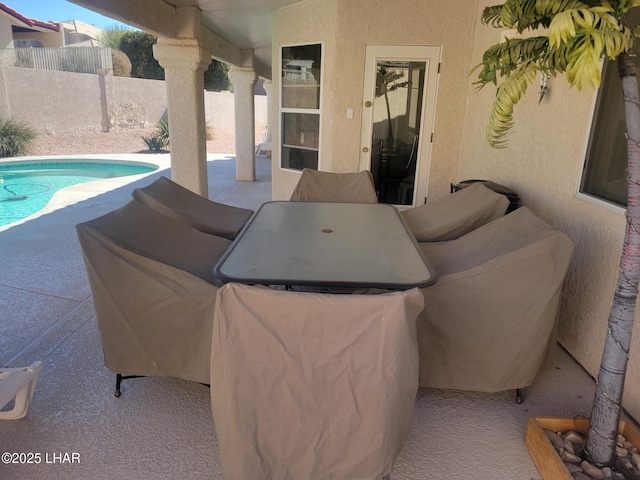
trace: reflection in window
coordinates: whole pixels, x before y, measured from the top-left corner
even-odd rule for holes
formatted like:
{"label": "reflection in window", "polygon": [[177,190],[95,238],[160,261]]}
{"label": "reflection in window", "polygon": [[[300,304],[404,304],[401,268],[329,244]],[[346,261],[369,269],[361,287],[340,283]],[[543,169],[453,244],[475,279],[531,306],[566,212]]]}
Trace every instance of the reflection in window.
{"label": "reflection in window", "polygon": [[281,163],[282,168],[301,170],[305,168],[318,169],[319,159],[319,147],[320,125],[322,44],[313,44],[282,47],[281,66],[281,130],[282,134]]}
{"label": "reflection in window", "polygon": [[627,191],[626,176],[627,160],[626,131],[621,81],[618,75],[615,61],[607,61],[599,93],[599,97],[590,139],[585,168],[580,191],[624,207],[627,205]]}

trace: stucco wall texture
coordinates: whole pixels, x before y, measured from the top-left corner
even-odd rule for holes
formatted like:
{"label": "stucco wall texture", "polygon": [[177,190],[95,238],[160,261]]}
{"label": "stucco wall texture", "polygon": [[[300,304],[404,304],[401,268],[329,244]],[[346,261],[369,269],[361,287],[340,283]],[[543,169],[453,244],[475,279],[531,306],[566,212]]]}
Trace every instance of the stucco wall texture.
{"label": "stucco wall texture", "polygon": [[[60,133],[88,129],[101,131],[102,119],[101,94],[98,75],[9,67],[0,69],[0,115],[16,118],[27,122],[35,128]],[[108,74],[105,79],[108,118],[112,128],[119,129],[139,128],[153,126],[165,115],[167,106],[165,81],[118,77]],[[205,124],[219,132],[234,132],[234,95],[228,92],[205,92]],[[256,129],[263,129],[267,123],[267,100],[265,96],[255,96]]]}
{"label": "stucco wall texture", "polygon": [[[279,92],[279,59],[281,46],[302,43],[324,42],[323,61],[324,65],[321,137],[321,170],[340,172],[357,171],[359,166],[361,118],[362,119],[365,53],[365,45],[442,45],[442,66],[439,80],[429,178],[427,189],[429,200],[449,193],[449,182],[455,177],[461,140],[466,91],[459,86],[465,84],[470,69],[473,31],[476,27],[476,12],[463,0],[454,0],[450,2],[399,0],[392,2],[360,0],[308,0],[278,10],[274,15],[273,64],[273,81],[275,95]],[[274,199],[287,199],[295,187],[300,173],[281,170],[274,161],[273,171]],[[354,108],[353,119],[346,119],[346,108]],[[273,138],[279,138],[278,125],[275,121]],[[274,158],[279,158],[279,152],[274,151]],[[470,32],[466,36],[459,32]],[[278,148],[274,141],[274,150]]]}
{"label": "stucco wall texture", "polygon": [[[490,45],[500,42],[500,31],[480,23],[482,8],[495,4],[491,0],[446,2],[402,0],[391,2],[355,0],[308,0],[278,10],[273,18],[274,95],[278,96],[280,46],[300,43],[324,42],[324,63],[321,152],[321,169],[333,171],[357,171],[360,145],[365,45],[442,45],[442,65],[438,88],[433,142],[427,189],[429,201],[449,194],[449,183],[472,178],[491,179],[517,191],[525,204],[541,217],[570,236],[577,244],[565,287],[558,329],[559,341],[593,377],[597,375],[617,276],[625,224],[624,213],[587,200],[577,194],[591,121],[596,92],[569,88],[563,78],[551,78],[547,97],[538,105],[539,85],[532,85],[515,110],[515,125],[507,149],[498,150],[490,148],[485,137],[485,129],[495,90],[491,85],[478,92],[473,84],[477,74],[470,74]],[[635,334],[626,381],[624,407],[636,418],[640,418],[640,334]],[[273,166],[273,199],[288,199],[299,177],[298,173],[281,170],[275,160]],[[280,138],[277,120],[273,124],[273,139]],[[346,119],[346,108],[354,108],[354,119]],[[274,159],[279,158],[278,142],[274,140]],[[274,105],[273,119],[277,118],[277,100]]]}
{"label": "stucco wall texture", "polygon": [[[487,178],[508,186],[519,193],[525,204],[544,219],[569,235],[577,244],[566,284],[558,330],[559,341],[585,368],[592,376],[597,376],[619,265],[625,226],[625,214],[587,200],[577,194],[588,138],[596,92],[592,90],[579,91],[569,87],[565,79],[559,77],[550,79],[548,95],[538,104],[539,84],[533,85],[515,109],[515,126],[506,149],[498,150],[490,148],[485,138],[485,129],[495,89],[489,86],[476,94],[475,87],[469,83],[465,113],[464,132],[457,177],[461,180],[467,178]],[[626,382],[624,405],[635,418],[640,418],[640,336],[636,334],[633,341]],[[500,41],[500,31],[481,24],[476,30],[472,57],[479,63],[485,49]],[[485,6],[492,5],[492,1],[482,1],[478,8],[477,19]]]}

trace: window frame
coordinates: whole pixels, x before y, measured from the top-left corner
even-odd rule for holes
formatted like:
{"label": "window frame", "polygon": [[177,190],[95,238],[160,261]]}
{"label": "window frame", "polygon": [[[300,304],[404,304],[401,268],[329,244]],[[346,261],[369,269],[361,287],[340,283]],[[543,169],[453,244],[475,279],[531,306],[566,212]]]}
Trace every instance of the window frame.
{"label": "window frame", "polygon": [[[310,148],[317,152],[317,165],[316,170],[321,170],[322,128],[323,93],[325,46],[323,41],[311,41],[310,42],[286,44],[281,45],[279,49],[279,73],[280,77],[279,90],[278,120],[279,124],[279,139],[280,155],[278,169],[291,172],[301,173],[303,169],[299,169],[283,166],[283,154],[284,150],[292,147],[284,143],[284,114],[306,114],[318,116],[318,129],[317,148]],[[283,78],[282,74],[284,65],[283,56],[283,52],[285,48],[310,46],[318,45],[320,48],[320,68],[319,91],[318,102],[319,108],[315,109],[283,107]],[[302,149],[310,149],[306,147]]]}

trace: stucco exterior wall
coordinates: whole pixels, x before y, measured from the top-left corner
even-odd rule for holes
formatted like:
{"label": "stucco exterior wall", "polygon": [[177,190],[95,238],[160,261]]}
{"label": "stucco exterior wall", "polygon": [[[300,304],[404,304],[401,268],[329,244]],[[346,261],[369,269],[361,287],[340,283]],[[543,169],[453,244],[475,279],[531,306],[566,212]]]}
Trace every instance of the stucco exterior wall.
{"label": "stucco exterior wall", "polygon": [[[489,86],[477,93],[471,77],[468,87],[465,122],[457,179],[484,178],[503,184],[518,192],[526,205],[547,221],[566,233],[577,243],[565,288],[558,333],[560,342],[593,376],[597,376],[618,270],[625,225],[624,215],[576,196],[591,122],[595,92],[591,90],[580,92],[567,86],[564,78],[552,78],[549,82],[549,93],[538,106],[539,84],[533,85],[515,109],[515,125],[507,149],[499,150],[490,148],[485,138],[485,129],[496,87]],[[635,333],[626,382],[624,405],[636,418],[640,418],[640,335]],[[486,48],[500,41],[500,31],[480,25],[476,30],[471,66],[479,63]],[[479,19],[483,7],[494,3],[483,0],[475,17]]]}
{"label": "stucco exterior wall", "polygon": [[11,24],[7,18],[1,15],[0,16],[0,48],[4,49],[5,48],[13,48],[13,36],[12,31]]}
{"label": "stucco exterior wall", "polygon": [[[102,130],[103,113],[101,103],[101,93],[98,75],[8,67],[0,69],[0,115],[9,116],[25,121],[37,129],[60,133],[86,129]],[[108,74],[105,79],[105,91],[107,102],[107,113],[111,128],[122,129],[152,127],[165,115],[167,106],[165,81],[117,77]],[[228,92],[205,92],[205,123],[216,132],[234,132],[234,95]],[[255,96],[256,130],[265,130],[267,121],[267,96]]]}
{"label": "stucco exterior wall", "polygon": [[15,40],[32,40],[37,41],[41,43],[41,47],[48,48],[53,48],[60,47],[64,46],[64,37],[60,32],[49,32],[17,32],[12,35]]}
{"label": "stucco exterior wall", "polygon": [[306,0],[275,11],[273,17],[273,43],[272,90],[274,99],[272,117],[274,121],[272,127],[273,144],[272,157],[272,196],[275,201],[289,198],[299,178],[299,173],[280,169],[280,147],[279,140],[281,136],[279,122],[280,70],[280,48],[284,45],[323,43],[322,101],[321,136],[321,168],[325,171],[328,160],[328,153],[323,150],[330,143],[327,133],[331,128],[334,101],[331,97],[335,90],[335,65],[338,4],[338,0]]}
{"label": "stucco exterior wall", "polygon": [[100,128],[102,115],[98,75],[79,74],[64,72],[40,70],[10,67],[0,69],[0,93],[6,100],[2,114],[27,122],[36,129],[44,129],[56,132],[72,131],[84,128]]}
{"label": "stucco exterior wall", "polygon": [[[470,69],[473,32],[476,27],[476,13],[466,0],[454,0],[445,3],[433,1],[397,0],[393,2],[374,2],[362,0],[308,0],[280,9],[275,13],[273,29],[274,95],[279,96],[279,58],[281,45],[324,41],[324,62],[321,151],[321,169],[338,172],[354,172],[359,169],[360,135],[362,118],[365,51],[366,44],[389,45],[442,45],[442,62],[434,128],[434,139],[427,190],[429,199],[444,195],[449,192],[449,184],[456,176],[458,155],[462,137],[466,90],[459,85],[465,83]],[[274,161],[272,174],[274,199],[289,199],[300,174],[279,169],[278,126],[274,124]],[[353,119],[346,119],[346,108],[354,108]]]}

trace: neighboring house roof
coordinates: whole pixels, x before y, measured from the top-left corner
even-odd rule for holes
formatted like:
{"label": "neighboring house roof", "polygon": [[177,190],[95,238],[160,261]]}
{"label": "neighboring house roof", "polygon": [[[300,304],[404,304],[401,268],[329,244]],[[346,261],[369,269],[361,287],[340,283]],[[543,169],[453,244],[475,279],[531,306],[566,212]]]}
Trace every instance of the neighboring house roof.
{"label": "neighboring house roof", "polygon": [[78,20],[68,20],[70,21],[60,22],[60,26],[64,29],[65,35],[65,44],[68,46],[81,47],[79,46],[92,47],[100,47],[100,39],[105,30]]}
{"label": "neighboring house roof", "polygon": [[28,30],[45,32],[48,31],[59,32],[59,26],[55,23],[51,22],[47,22],[29,18],[21,14],[4,4],[0,2],[0,15],[4,15],[9,17],[13,27],[23,28]]}

